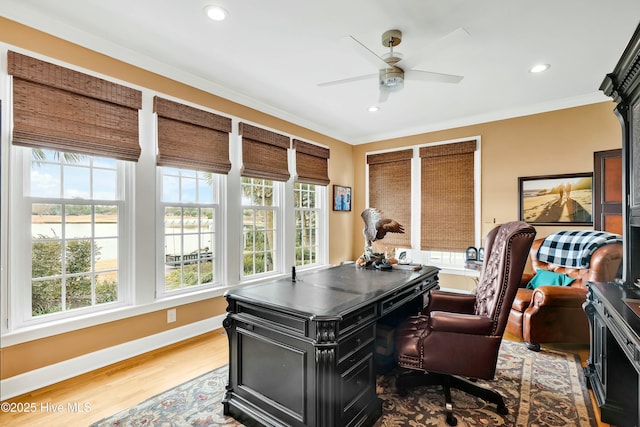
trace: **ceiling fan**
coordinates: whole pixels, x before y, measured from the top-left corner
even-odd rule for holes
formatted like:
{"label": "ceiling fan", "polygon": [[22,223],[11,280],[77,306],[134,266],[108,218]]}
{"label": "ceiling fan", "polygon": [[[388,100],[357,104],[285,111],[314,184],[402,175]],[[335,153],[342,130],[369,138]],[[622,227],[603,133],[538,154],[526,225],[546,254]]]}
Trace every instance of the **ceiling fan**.
{"label": "ceiling fan", "polygon": [[[389,53],[379,56],[365,45],[352,36],[346,37],[363,56],[379,68],[378,74],[368,74],[319,84],[320,87],[331,86],[378,77],[380,94],[379,103],[387,100],[391,92],[398,91],[403,88],[405,79],[456,84],[462,80],[463,76],[418,70],[414,69],[421,59],[416,57],[413,61],[403,58],[400,54],[394,53],[394,47],[399,45],[402,40],[402,34],[400,30],[387,30],[382,35],[382,45],[389,48]],[[459,28],[438,41],[468,36],[467,32],[463,29]]]}

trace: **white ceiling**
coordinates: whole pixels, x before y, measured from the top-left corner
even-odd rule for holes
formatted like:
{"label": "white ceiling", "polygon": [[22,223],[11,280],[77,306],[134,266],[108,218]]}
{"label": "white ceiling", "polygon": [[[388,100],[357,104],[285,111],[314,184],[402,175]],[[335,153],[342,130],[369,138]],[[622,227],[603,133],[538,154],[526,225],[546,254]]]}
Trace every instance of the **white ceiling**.
{"label": "white ceiling", "polygon": [[[611,72],[640,20],[640,1],[634,0],[347,0],[36,0],[1,0],[0,15],[76,43],[355,145],[360,143],[597,102],[607,99],[598,89],[606,73]],[[396,28],[403,32],[402,43],[394,49],[418,64],[417,69],[465,76],[458,85],[407,80],[403,90],[392,94],[376,114],[366,110],[378,101],[377,78],[321,88],[317,84],[377,72],[377,68],[344,40],[351,35],[381,56],[388,51],[381,45],[381,33]],[[204,4],[219,4],[228,10],[230,17],[222,23],[208,20],[203,13]],[[546,73],[532,75],[527,69],[539,62],[552,64]]]}

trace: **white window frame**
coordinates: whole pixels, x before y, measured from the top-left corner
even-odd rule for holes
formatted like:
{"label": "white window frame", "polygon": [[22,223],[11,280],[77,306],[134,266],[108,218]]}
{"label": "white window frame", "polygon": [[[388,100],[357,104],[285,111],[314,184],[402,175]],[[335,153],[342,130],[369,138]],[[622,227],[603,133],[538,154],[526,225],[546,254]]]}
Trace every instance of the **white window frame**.
{"label": "white window frame", "polygon": [[[9,222],[9,245],[10,251],[8,276],[11,287],[9,291],[10,297],[10,312],[8,330],[16,329],[30,326],[50,323],[58,320],[83,317],[90,314],[108,311],[131,303],[132,285],[130,256],[132,249],[132,215],[131,196],[128,183],[131,179],[133,172],[132,162],[117,161],[117,179],[116,200],[96,200],[89,205],[111,204],[119,206],[118,237],[118,301],[38,316],[32,316],[31,297],[32,263],[31,252],[31,207],[34,199],[30,195],[30,179],[32,149],[10,145],[10,152],[12,172],[9,187],[11,206]],[[77,204],[77,199],[66,199],[60,198],[38,198],[36,203],[59,204],[63,203]]]}
{"label": "white window frame", "polygon": [[[316,205],[314,208],[302,207],[296,207],[294,202],[294,244],[293,265],[296,265],[296,268],[302,270],[325,265],[327,256],[327,237],[326,239],[327,229],[326,215],[327,207],[327,190],[326,186],[309,184],[314,186],[315,190],[315,195]],[[295,242],[297,231],[297,224],[295,220],[296,213],[300,211],[307,211],[316,213],[316,245],[317,249],[316,254],[316,262],[297,265],[296,253],[298,249]],[[294,199],[296,197],[295,182],[293,188]]]}
{"label": "white window frame", "polygon": [[[272,277],[283,274],[284,270],[283,267],[285,259],[284,243],[285,241],[285,227],[283,203],[285,183],[273,180],[267,180],[273,182],[273,187],[272,206],[267,206],[250,204],[246,204],[241,199],[241,204],[240,217],[244,219],[244,210],[248,209],[259,210],[271,210],[274,214],[274,226],[275,230],[274,235],[275,240],[274,245],[274,258],[273,262],[274,270],[247,275],[244,273],[244,230],[243,219],[240,222],[240,245],[239,260],[240,282],[245,283]],[[243,177],[240,177],[240,197],[243,198],[242,181]]]}
{"label": "white window frame", "polygon": [[[178,168],[168,168],[157,166],[157,185],[158,191],[156,215],[156,278],[156,298],[160,299],[176,295],[185,294],[221,287],[221,280],[223,276],[224,262],[222,244],[224,240],[221,234],[222,230],[223,218],[221,203],[224,194],[223,189],[226,182],[226,175],[212,174],[214,179],[213,188],[213,200],[209,203],[201,203],[197,201],[163,201],[165,171],[172,169],[188,173],[201,174],[201,171],[195,171]],[[212,243],[212,248],[214,267],[212,281],[198,285],[186,286],[182,283],[179,289],[167,290],[165,280],[165,237],[164,216],[166,207],[213,209],[215,222],[213,227],[214,239]],[[188,233],[192,235],[197,233]]]}

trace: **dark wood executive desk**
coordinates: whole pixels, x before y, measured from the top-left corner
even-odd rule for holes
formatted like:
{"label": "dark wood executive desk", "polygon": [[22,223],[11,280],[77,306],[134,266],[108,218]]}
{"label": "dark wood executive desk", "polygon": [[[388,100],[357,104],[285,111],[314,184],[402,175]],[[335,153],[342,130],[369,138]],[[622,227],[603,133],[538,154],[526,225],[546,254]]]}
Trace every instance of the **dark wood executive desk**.
{"label": "dark wood executive desk", "polygon": [[438,286],[438,268],[425,266],[414,272],[411,267],[394,268],[391,272],[359,268],[352,264],[299,274],[296,282],[286,279],[235,289],[227,293],[228,313],[224,323],[229,339],[229,381],[223,402],[224,412],[249,425],[334,427],[372,424],[381,415],[381,401],[376,394],[375,340],[377,322],[419,312],[423,304],[423,295]]}

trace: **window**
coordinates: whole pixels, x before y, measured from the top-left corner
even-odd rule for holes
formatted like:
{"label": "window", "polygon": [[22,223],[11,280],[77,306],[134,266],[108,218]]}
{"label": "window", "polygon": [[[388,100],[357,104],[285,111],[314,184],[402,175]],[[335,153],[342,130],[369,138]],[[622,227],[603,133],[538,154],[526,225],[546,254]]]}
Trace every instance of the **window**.
{"label": "window", "polygon": [[312,265],[318,263],[321,258],[320,231],[322,207],[321,198],[321,187],[312,184],[296,183],[294,186],[294,201],[296,232],[295,259],[295,266],[302,266]]}
{"label": "window", "polygon": [[218,210],[219,176],[213,173],[166,167],[160,167],[162,195],[161,205],[164,249],[162,260],[161,288],[159,294],[192,288],[195,286],[215,284],[218,280],[217,251],[218,246],[216,237]]}
{"label": "window", "polygon": [[477,201],[480,188],[479,139],[473,138],[467,140],[446,142],[381,153],[367,154],[368,178],[368,205],[382,209],[386,217],[395,219],[405,226],[405,235],[385,237],[383,243],[391,248],[414,244],[408,255],[411,261],[438,266],[442,268],[451,267],[455,269],[463,266],[465,261],[464,253],[467,246],[478,246],[480,211]]}
{"label": "window", "polygon": [[[123,244],[121,224],[125,207],[123,192],[123,162],[112,159],[36,148],[28,149],[20,148],[20,153],[28,166],[25,170],[24,181],[25,195],[19,200],[25,210],[29,208],[31,221],[27,225],[30,230],[30,248],[26,249],[29,262],[24,264],[29,272],[24,281],[30,284],[24,303],[30,306],[26,320],[114,303],[121,300],[121,275]],[[15,234],[21,234],[19,229],[23,223],[15,220]]]}
{"label": "window", "polygon": [[242,177],[243,232],[243,264],[242,273],[243,277],[250,277],[278,271],[278,262],[277,257],[279,249],[279,238],[277,226],[279,220],[278,191],[281,184],[270,180]]}

